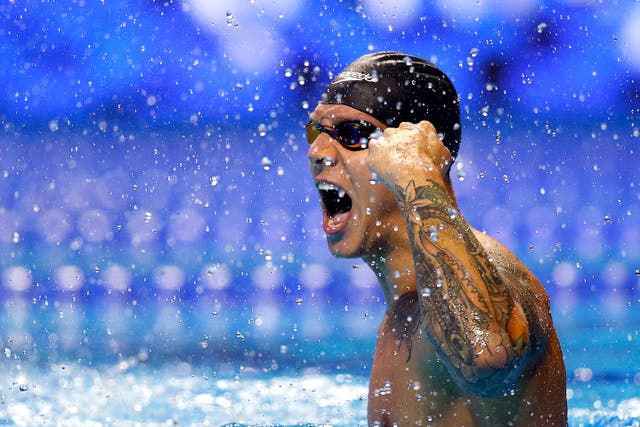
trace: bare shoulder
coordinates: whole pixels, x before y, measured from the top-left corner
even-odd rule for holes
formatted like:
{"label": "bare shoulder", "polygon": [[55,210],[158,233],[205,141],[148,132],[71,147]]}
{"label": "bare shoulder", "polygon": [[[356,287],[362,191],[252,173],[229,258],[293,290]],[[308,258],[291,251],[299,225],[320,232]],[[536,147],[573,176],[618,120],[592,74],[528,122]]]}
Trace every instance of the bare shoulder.
{"label": "bare shoulder", "polygon": [[549,297],[545,289],[538,279],[524,263],[509,249],[491,236],[474,229],[474,233],[486,252],[493,260],[494,264],[504,280],[513,299],[522,306],[535,339],[539,342],[546,341],[555,333],[551,317]]}
{"label": "bare shoulder", "polygon": [[489,256],[491,256],[496,267],[512,290],[517,294],[513,296],[518,298],[520,291],[526,291],[525,294],[532,294],[540,303],[544,302],[547,307],[549,304],[548,297],[545,289],[536,277],[524,263],[508,248],[492,237],[484,233],[474,229],[474,234],[481,244]]}

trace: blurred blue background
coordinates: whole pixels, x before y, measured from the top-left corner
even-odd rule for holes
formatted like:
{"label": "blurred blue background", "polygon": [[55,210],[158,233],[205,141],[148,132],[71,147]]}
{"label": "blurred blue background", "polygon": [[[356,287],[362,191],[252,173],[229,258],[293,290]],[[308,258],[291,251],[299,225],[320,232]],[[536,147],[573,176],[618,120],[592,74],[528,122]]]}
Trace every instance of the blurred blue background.
{"label": "blurred blue background", "polygon": [[[461,208],[470,223],[503,241],[527,263],[551,294],[557,317],[580,317],[572,308],[591,295],[607,306],[638,310],[640,275],[640,1],[541,0],[478,2],[474,0],[403,1],[140,1],[131,0],[13,1],[0,3],[0,291],[9,320],[4,331],[37,328],[17,314],[21,305],[73,323],[73,314],[86,324],[101,325],[115,333],[119,320],[136,318],[152,302],[169,309],[163,328],[190,328],[181,322],[168,326],[185,306],[201,306],[208,322],[231,305],[245,310],[244,329],[229,325],[229,332],[241,341],[252,327],[291,337],[300,325],[277,321],[280,315],[294,317],[301,309],[310,318],[305,330],[322,337],[322,320],[336,313],[358,319],[349,326],[373,335],[376,323],[365,322],[384,308],[374,277],[359,260],[334,260],[326,250],[316,193],[308,173],[303,125],[332,75],[365,52],[396,49],[432,60],[450,75],[460,94],[463,117],[463,146],[453,171]],[[100,307],[101,318],[92,323],[85,319],[84,306]],[[120,327],[121,333],[133,339],[145,333]],[[5,343],[25,335],[5,333]],[[62,333],[58,339],[83,341]]]}

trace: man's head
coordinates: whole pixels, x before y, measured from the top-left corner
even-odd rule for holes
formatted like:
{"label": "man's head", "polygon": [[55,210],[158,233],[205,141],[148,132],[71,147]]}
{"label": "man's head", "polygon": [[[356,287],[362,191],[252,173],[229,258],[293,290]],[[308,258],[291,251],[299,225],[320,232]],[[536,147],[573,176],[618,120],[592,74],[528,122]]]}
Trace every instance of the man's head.
{"label": "man's head", "polygon": [[457,92],[448,77],[432,63],[420,58],[397,52],[380,52],[365,55],[353,62],[334,78],[323,95],[321,103],[346,105],[371,115],[388,127],[396,127],[402,122],[418,123],[423,120],[430,121],[442,136],[444,145],[450,150],[453,159],[456,158],[461,138],[460,112]]}
{"label": "man's head", "polygon": [[312,121],[307,128],[310,145],[308,153],[313,178],[319,193],[323,210],[323,225],[330,251],[338,257],[368,257],[385,256],[396,248],[408,245],[408,238],[402,214],[395,200],[394,193],[372,177],[367,161],[367,145],[376,128],[383,130],[388,127],[396,127],[402,122],[430,121],[443,138],[453,157],[456,155],[460,139],[459,111],[457,94],[448,78],[433,65],[421,59],[399,53],[384,52],[363,56],[350,65],[332,81],[320,102],[310,115]]}

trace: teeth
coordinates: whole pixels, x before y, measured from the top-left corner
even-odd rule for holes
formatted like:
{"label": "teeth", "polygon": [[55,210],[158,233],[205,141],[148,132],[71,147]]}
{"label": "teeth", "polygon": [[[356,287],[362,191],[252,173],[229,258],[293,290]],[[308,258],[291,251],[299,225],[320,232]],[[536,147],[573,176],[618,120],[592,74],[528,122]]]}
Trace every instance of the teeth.
{"label": "teeth", "polygon": [[343,193],[345,192],[341,188],[334,184],[326,182],[322,182],[318,183],[318,189],[321,190],[327,191],[332,190],[338,191]]}
{"label": "teeth", "polygon": [[334,191],[338,193],[338,197],[341,198],[345,197],[346,193],[346,191],[338,186],[334,184],[326,182],[320,182],[318,185],[318,189],[322,191]]}

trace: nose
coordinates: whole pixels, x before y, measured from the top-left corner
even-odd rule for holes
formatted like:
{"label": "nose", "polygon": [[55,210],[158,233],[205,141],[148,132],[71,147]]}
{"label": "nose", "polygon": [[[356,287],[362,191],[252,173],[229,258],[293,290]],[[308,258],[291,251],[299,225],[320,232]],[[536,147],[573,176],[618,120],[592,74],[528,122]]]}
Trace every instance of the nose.
{"label": "nose", "polygon": [[307,153],[310,164],[314,170],[320,171],[322,168],[336,166],[338,157],[338,153],[334,145],[332,144],[328,135],[320,134],[309,148]]}

